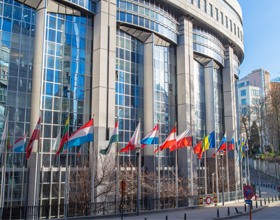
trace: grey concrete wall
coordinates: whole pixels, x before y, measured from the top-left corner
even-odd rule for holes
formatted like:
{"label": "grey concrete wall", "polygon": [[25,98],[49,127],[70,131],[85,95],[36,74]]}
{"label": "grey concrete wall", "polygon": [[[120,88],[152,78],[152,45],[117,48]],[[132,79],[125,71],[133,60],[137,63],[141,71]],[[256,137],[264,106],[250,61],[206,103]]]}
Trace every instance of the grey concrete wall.
{"label": "grey concrete wall", "polygon": [[[182,132],[191,127],[193,141],[195,140],[195,114],[194,91],[194,85],[193,52],[193,35],[192,31],[193,29],[193,25],[191,21],[183,16],[179,18],[179,29],[180,33],[179,40],[179,44],[177,48],[177,94],[178,124],[178,134],[182,133]],[[197,175],[196,168],[197,170],[196,157],[190,147],[178,149],[178,165],[179,173],[181,173],[189,179],[191,180],[189,188],[192,193],[196,190],[196,186],[193,186],[193,180]],[[197,144],[193,142],[193,145]]]}

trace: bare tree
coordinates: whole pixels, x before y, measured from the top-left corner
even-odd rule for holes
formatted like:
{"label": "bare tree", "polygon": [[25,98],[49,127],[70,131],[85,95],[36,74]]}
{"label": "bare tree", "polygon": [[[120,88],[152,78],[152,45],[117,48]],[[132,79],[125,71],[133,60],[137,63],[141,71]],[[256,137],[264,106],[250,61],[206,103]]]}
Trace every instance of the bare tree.
{"label": "bare tree", "polygon": [[250,126],[252,118],[252,111],[251,106],[247,105],[244,105],[240,106],[239,110],[240,124],[240,130],[241,134],[245,135],[245,136],[248,140],[250,136]]}

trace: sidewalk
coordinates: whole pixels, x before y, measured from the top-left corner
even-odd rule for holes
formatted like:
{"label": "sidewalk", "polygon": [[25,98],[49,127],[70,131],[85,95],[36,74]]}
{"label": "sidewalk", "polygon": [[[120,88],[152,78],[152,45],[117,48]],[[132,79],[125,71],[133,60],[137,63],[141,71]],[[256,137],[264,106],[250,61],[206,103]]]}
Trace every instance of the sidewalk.
{"label": "sidewalk", "polygon": [[[154,212],[140,212],[139,217],[134,214],[124,215],[123,219],[132,220],[148,220],[158,220],[158,219],[162,220],[166,219],[167,215],[168,220],[172,219],[184,219],[185,212],[187,219],[216,219],[217,217],[217,210],[219,210],[219,219],[228,218],[228,217],[233,218],[244,215],[249,213],[247,208],[247,213],[244,213],[244,205],[245,203],[243,199],[238,201],[225,203],[225,206],[221,206],[221,203],[218,204],[218,207],[214,207],[213,205],[209,206],[205,206],[200,208],[182,208],[174,210],[174,209],[165,210],[161,210]],[[278,197],[278,193],[276,190],[263,187],[261,187],[262,193],[262,198],[258,199],[258,208],[256,208],[256,203],[253,199],[253,212],[263,209],[265,205],[264,202],[264,198],[270,197],[270,203],[269,205],[267,201],[267,206],[270,205],[272,204],[271,199],[271,197],[277,195]],[[119,216],[103,216],[97,217],[97,216],[93,219],[102,219],[119,220],[122,218]],[[228,216],[228,207],[230,211],[230,216]],[[276,200],[278,201],[273,203],[273,204],[278,203],[280,204],[280,201]],[[260,205],[260,200],[262,200],[262,208]],[[236,214],[236,208],[237,208],[239,214]],[[85,218],[76,218],[79,219],[88,219],[84,217]]]}

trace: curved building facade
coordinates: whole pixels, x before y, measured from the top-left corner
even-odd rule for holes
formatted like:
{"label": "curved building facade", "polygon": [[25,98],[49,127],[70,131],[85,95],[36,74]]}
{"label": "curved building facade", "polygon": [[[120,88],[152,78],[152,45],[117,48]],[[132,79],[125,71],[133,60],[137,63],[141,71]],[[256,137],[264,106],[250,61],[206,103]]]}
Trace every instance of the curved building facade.
{"label": "curved building facade", "polygon": [[[9,136],[11,144],[26,133],[28,141],[41,113],[42,116],[41,144],[39,152],[39,168],[40,178],[36,178],[36,155],[38,144],[35,143],[31,158],[27,161],[24,153],[19,153],[10,148],[8,155],[5,202],[3,206],[18,205],[58,205],[64,203],[64,194],[53,189],[64,190],[66,154],[55,157],[56,149],[53,144],[58,136],[62,136],[68,113],[70,118],[69,125],[70,136],[94,115],[94,147],[88,144],[72,149],[69,155],[69,163],[71,172],[79,166],[89,164],[93,155],[97,165],[99,160],[98,152],[107,146],[116,121],[119,116],[119,138],[118,151],[127,145],[138,123],[141,118],[141,137],[146,136],[159,123],[159,142],[163,143],[177,122],[177,132],[180,133],[191,127],[194,147],[201,139],[204,132],[209,135],[215,128],[217,144],[227,130],[227,138],[234,134],[237,140],[237,126],[236,83],[239,73],[239,65],[243,62],[244,56],[242,10],[237,0],[157,0],[112,0],[108,1],[76,0],[61,1],[51,0],[32,0],[26,1],[7,0],[0,2],[0,66],[1,70],[0,105],[1,112],[0,123],[0,131],[3,132],[7,106],[10,106],[9,119]],[[178,164],[179,172],[190,180],[189,188],[192,195],[203,192],[203,184],[192,182],[196,178],[200,178],[200,171],[205,163],[200,163],[190,148],[179,149]],[[158,156],[153,153],[157,146],[151,145],[142,149],[142,168],[152,172],[158,169],[156,163],[160,160],[160,169],[163,173],[175,166],[175,153],[165,149]],[[112,149],[108,157],[115,159],[119,157],[120,166],[129,162],[136,164],[135,152],[116,154]],[[34,189],[38,180],[40,192],[36,194]],[[233,158],[237,157],[235,152],[231,152]],[[210,157],[214,152],[209,150]]]}

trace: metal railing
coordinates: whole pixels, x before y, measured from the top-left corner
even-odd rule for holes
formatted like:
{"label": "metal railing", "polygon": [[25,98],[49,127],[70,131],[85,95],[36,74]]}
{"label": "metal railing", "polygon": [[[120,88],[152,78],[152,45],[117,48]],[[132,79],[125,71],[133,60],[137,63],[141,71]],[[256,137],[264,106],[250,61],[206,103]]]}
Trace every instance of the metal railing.
{"label": "metal railing", "polygon": [[[107,215],[125,213],[135,213],[137,206],[137,200],[136,199],[132,200],[125,200],[124,202],[118,201],[120,202],[107,202],[85,203],[78,203],[68,204],[68,211],[67,215],[69,218],[74,217]],[[41,219],[64,218],[64,212],[65,208],[64,204],[56,205],[29,206],[15,207],[4,207],[2,211],[2,219]],[[156,198],[150,198],[146,197],[140,201],[140,211],[150,211],[157,210],[170,209],[184,207],[193,207],[198,206],[198,198],[201,196],[195,195],[197,196],[179,197],[171,197],[158,199]],[[230,201],[242,198],[241,192],[230,192]],[[228,197],[225,192],[225,201],[228,201]],[[176,207],[176,200],[178,200],[178,207]],[[219,196],[221,202],[221,193]]]}

